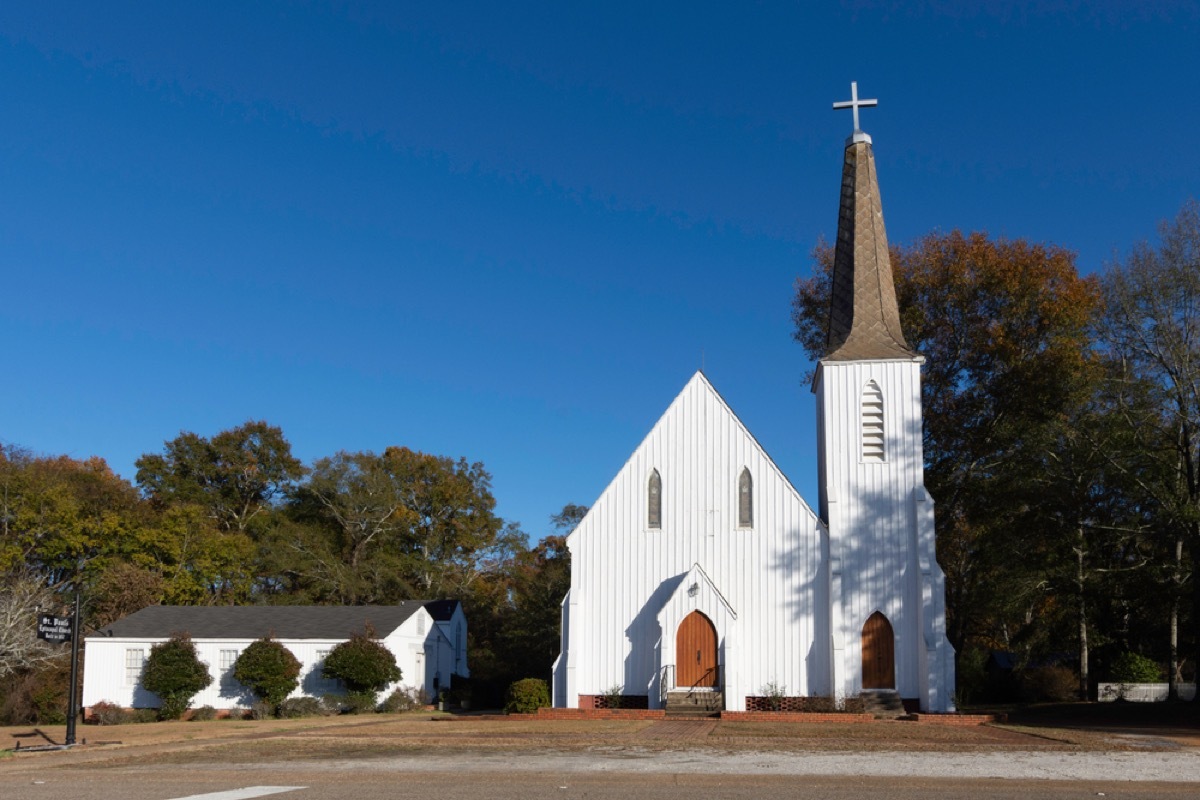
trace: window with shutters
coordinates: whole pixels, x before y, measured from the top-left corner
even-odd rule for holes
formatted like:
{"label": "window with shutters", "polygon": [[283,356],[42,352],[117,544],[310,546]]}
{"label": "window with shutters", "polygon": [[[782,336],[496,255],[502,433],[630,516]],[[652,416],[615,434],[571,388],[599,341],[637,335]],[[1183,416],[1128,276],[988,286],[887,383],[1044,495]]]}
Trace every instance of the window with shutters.
{"label": "window with shutters", "polygon": [[862,451],[862,461],[878,463],[885,461],[884,403],[882,392],[874,380],[868,382],[863,391],[861,409]]}
{"label": "window with shutters", "polygon": [[753,527],[753,481],[748,468],[743,468],[738,480],[738,527]]}
{"label": "window with shutters", "polygon": [[662,482],[658,471],[654,469],[649,476],[647,494],[648,503],[647,520],[647,526],[652,529],[662,529]]}

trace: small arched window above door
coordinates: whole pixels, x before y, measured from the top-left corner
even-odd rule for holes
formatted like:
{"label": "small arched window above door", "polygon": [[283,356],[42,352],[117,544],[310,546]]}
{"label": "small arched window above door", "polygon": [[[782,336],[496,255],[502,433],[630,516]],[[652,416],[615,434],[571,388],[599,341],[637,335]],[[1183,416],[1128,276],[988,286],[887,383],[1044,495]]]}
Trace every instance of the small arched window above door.
{"label": "small arched window above door", "polygon": [[647,527],[653,529],[662,529],[662,484],[660,475],[657,469],[653,469],[648,479],[647,492]]}
{"label": "small arched window above door", "polygon": [[753,480],[748,468],[743,468],[738,479],[738,527],[753,527]]}

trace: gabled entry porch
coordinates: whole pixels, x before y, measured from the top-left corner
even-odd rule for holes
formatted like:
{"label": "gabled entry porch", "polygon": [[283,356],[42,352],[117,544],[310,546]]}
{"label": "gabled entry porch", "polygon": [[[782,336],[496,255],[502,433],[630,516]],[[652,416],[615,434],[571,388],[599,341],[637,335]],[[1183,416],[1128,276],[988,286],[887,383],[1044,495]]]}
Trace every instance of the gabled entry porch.
{"label": "gabled entry porch", "polygon": [[732,675],[729,666],[734,663],[733,637],[737,614],[701,567],[697,563],[687,572],[673,580],[675,587],[657,616],[662,635],[658,643],[659,671],[656,677],[658,705],[673,714],[705,716],[725,710],[726,691]]}

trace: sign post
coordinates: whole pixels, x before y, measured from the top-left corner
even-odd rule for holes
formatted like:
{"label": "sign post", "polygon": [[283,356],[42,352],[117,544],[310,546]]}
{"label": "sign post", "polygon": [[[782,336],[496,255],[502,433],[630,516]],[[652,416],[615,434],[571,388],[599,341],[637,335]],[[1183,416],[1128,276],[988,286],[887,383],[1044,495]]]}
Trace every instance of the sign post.
{"label": "sign post", "polygon": [[71,617],[60,617],[49,614],[40,614],[38,620],[37,637],[48,642],[60,644],[70,640],[72,648],[71,655],[70,682],[68,696],[67,727],[65,744],[69,746],[76,744],[76,727],[78,707],[78,682],[79,638],[78,633],[80,620],[80,594],[75,592],[73,613]]}

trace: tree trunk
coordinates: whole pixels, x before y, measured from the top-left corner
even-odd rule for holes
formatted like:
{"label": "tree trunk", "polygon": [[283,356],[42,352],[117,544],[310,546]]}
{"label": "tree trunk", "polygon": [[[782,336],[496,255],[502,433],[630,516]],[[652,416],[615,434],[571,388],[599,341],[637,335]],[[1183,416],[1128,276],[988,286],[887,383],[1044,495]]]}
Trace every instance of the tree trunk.
{"label": "tree trunk", "polygon": [[1087,614],[1085,592],[1084,551],[1085,533],[1081,524],[1078,528],[1077,565],[1076,581],[1078,596],[1079,652],[1079,699],[1086,701],[1089,697],[1089,660]]}
{"label": "tree trunk", "polygon": [[1182,568],[1183,538],[1177,535],[1175,543],[1175,554],[1174,573],[1172,577],[1172,594],[1169,621],[1169,655],[1168,678],[1168,701],[1173,702],[1179,700],[1177,675],[1179,670],[1178,635],[1178,625],[1182,591]]}

